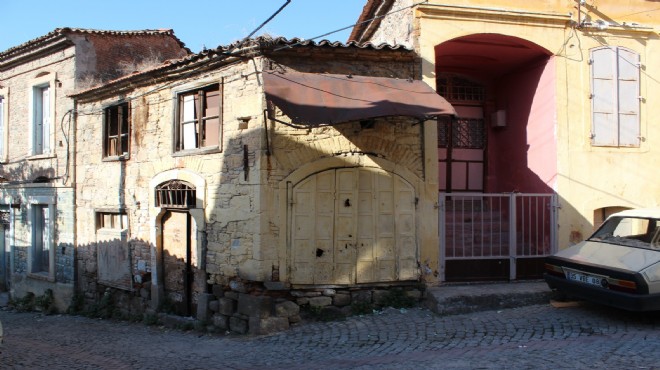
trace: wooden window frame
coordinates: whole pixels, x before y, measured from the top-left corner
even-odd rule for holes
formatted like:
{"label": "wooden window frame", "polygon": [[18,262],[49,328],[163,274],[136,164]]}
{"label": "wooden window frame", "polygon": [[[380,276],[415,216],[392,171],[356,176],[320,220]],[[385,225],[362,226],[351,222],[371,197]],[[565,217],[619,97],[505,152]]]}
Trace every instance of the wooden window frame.
{"label": "wooden window frame", "polygon": [[[32,244],[28,250],[28,276],[32,278],[54,282],[56,274],[55,251],[55,220],[57,216],[55,201],[54,197],[44,196],[34,196],[28,198],[28,213],[31,226],[30,236]],[[49,266],[44,266],[46,262]]]}
{"label": "wooden window frame", "polygon": [[[131,106],[127,101],[123,103],[107,107],[104,110],[103,141],[103,159],[128,159],[130,151]],[[112,132],[113,124],[116,128],[116,132]]]}
{"label": "wooden window frame", "polygon": [[0,87],[0,163],[6,162],[6,151],[7,147],[5,141],[7,130],[7,122],[6,118],[7,106],[7,100],[6,95]]}
{"label": "wooden window frame", "polygon": [[128,229],[128,217],[126,211],[96,211],[96,229],[98,230],[102,229],[111,230],[124,230]]}
{"label": "wooden window frame", "polygon": [[[597,147],[628,147],[637,148],[641,146],[641,106],[640,102],[641,72],[640,54],[628,48],[617,46],[604,46],[590,50],[591,78],[591,103],[592,107],[591,116],[592,125],[591,132],[591,145]],[[632,64],[636,69],[635,73],[626,72],[622,63]],[[611,60],[603,60],[601,55],[607,51],[612,51]],[[611,64],[610,75],[603,73],[603,67],[608,66],[606,62]],[[634,137],[630,134],[624,135],[625,132],[633,132],[630,128],[634,128]],[[601,103],[611,101],[610,105]],[[628,91],[627,96],[621,91]],[[626,56],[631,57],[635,60],[630,60]],[[606,89],[608,82],[611,86]],[[630,124],[632,117],[634,124]],[[636,89],[630,89],[631,85]],[[600,131],[605,135],[599,135]],[[628,85],[628,89],[623,88]]]}
{"label": "wooden window frame", "polygon": [[[215,83],[177,93],[176,98],[176,107],[174,137],[174,152],[194,152],[205,151],[218,152],[222,150],[223,124],[223,96],[222,83]],[[217,114],[205,115],[210,106],[207,97],[209,93],[217,92],[218,96]],[[218,120],[218,125],[217,130],[218,138],[210,141],[205,135],[209,132],[207,123],[212,120]],[[193,97],[194,107],[193,117],[186,119],[185,100],[189,97]],[[187,147],[185,141],[193,139],[185,135],[186,128],[185,125],[190,125],[194,125],[194,144]]]}

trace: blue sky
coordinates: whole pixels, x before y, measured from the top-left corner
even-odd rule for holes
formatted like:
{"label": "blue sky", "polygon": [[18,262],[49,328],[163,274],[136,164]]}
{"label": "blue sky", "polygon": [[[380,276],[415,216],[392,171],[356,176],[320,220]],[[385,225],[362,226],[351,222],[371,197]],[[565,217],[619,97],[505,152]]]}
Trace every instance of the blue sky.
{"label": "blue sky", "polygon": [[[151,0],[1,0],[2,30],[0,37],[0,52],[46,34],[59,27],[86,28],[116,30],[173,29],[176,35],[194,52],[198,52],[204,47],[211,48],[232,43],[248,35],[281,7],[287,0],[200,0],[194,1]],[[255,35],[266,34],[291,38],[296,37],[309,39],[355,24],[367,0],[291,0],[287,6]],[[345,43],[350,33],[348,29],[315,40],[326,39]]]}

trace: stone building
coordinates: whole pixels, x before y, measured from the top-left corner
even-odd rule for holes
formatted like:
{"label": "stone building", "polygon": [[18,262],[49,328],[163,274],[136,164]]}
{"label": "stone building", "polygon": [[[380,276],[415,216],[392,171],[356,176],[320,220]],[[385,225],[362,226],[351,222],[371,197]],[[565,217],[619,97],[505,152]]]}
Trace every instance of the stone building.
{"label": "stone building", "polygon": [[660,127],[654,122],[660,113],[657,91],[659,86],[660,44],[657,2],[629,0],[552,0],[530,1],[506,0],[368,0],[350,39],[362,42],[401,44],[414,49],[420,57],[421,77],[457,109],[457,117],[440,121],[426,133],[438,136],[437,153],[430,161],[438,163],[440,218],[440,281],[536,278],[543,272],[543,256],[586,238],[608,215],[621,209],[660,206],[655,183],[655,159],[659,154]]}
{"label": "stone building", "polygon": [[122,32],[61,28],[46,35],[9,49],[0,53],[0,291],[9,290],[12,298],[16,299],[31,295],[38,296],[51,295],[58,310],[66,310],[74,293],[76,245],[74,205],[75,201],[75,154],[76,132],[73,100],[67,96],[81,88],[119,77],[147,65],[185,56],[190,51],[168,30]]}
{"label": "stone building", "polygon": [[[400,47],[302,41],[261,37],[194,55],[73,94],[77,116],[75,171],[79,286],[89,304],[108,293],[125,314],[138,314],[154,309],[211,321],[223,329],[256,333],[285,328],[297,319],[300,305],[345,307],[360,300],[372,303],[383,297],[384,288],[396,286],[419,298],[419,282],[436,279],[431,263],[437,260],[437,171],[427,161],[436,139],[424,134],[437,116],[454,114],[453,108],[421,80],[417,54]],[[118,139],[117,129],[127,135]]]}

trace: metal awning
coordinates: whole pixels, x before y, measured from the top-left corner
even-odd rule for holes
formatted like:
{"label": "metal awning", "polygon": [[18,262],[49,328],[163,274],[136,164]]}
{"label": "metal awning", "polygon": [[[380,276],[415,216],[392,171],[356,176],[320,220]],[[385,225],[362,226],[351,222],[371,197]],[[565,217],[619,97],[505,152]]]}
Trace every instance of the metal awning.
{"label": "metal awning", "polygon": [[[425,119],[441,115],[456,115],[455,109],[448,102],[423,81],[391,78],[293,72],[283,73],[264,71],[263,78],[267,103],[276,105],[295,125],[308,126],[322,126],[389,116],[407,116]],[[268,114],[272,114],[271,108]]]}

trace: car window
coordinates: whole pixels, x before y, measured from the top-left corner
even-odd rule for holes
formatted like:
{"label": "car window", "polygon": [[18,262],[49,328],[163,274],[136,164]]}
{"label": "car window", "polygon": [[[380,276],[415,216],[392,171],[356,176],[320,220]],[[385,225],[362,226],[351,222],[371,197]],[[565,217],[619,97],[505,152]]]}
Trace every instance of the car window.
{"label": "car window", "polygon": [[660,224],[656,219],[644,218],[622,217],[610,217],[588,240],[629,246],[633,247],[653,249],[660,249]]}

